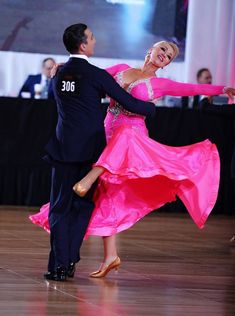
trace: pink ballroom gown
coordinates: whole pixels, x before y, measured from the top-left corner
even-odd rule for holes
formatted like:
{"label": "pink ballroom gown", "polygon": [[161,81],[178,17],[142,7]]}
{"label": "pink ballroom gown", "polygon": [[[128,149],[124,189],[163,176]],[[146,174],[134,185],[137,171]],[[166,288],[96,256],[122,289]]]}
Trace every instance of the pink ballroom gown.
{"label": "pink ballroom gown", "polygon": [[[107,145],[95,166],[101,166],[105,168],[104,173],[100,176],[94,197],[95,207],[87,230],[86,235],[109,236],[129,228],[146,215],[168,202],[175,201],[177,195],[181,199],[195,223],[199,228],[203,227],[216,201],[219,187],[220,161],[216,145],[207,140],[187,146],[177,147],[168,146],[157,142],[149,138],[145,122],[145,117],[128,112],[112,99],[105,120],[105,126],[107,141]],[[153,77],[135,81],[128,86],[127,91],[135,97],[142,100],[153,100],[165,95],[184,96],[201,94],[206,95],[217,95],[223,93],[224,86],[185,84],[162,78]],[[29,216],[32,222],[42,227],[49,232],[48,217],[49,203],[42,207],[39,213]],[[131,67],[123,63],[106,69],[122,87],[125,87],[123,73]]]}

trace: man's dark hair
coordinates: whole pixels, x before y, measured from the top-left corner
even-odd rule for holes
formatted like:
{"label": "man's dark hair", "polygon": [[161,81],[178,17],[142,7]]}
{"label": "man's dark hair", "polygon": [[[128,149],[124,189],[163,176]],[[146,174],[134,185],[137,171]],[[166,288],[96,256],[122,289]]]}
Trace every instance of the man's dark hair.
{"label": "man's dark hair", "polygon": [[204,71],[209,71],[209,69],[207,68],[202,68],[200,69],[199,69],[196,76],[197,76],[197,79],[199,79],[199,78]]}
{"label": "man's dark hair", "polygon": [[54,59],[50,57],[46,58],[42,61],[42,66],[44,66],[46,62],[50,60],[55,63],[56,63]]}
{"label": "man's dark hair", "polygon": [[87,25],[80,23],[69,26],[65,30],[63,36],[63,42],[66,48],[69,53],[77,53],[81,44],[87,42],[87,37],[84,33],[87,28]]}

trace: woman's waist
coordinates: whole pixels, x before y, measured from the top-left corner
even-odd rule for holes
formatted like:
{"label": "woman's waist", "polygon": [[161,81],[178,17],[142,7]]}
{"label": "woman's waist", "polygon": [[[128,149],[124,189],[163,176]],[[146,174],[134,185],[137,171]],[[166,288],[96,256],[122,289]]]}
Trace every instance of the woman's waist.
{"label": "woman's waist", "polygon": [[115,104],[108,107],[107,112],[112,114],[113,115],[117,117],[117,116],[121,115],[121,114],[126,116],[129,117],[135,117],[142,118],[143,121],[145,118],[145,116],[135,113],[129,111],[124,108],[123,106],[116,102]]}
{"label": "woman's waist", "polygon": [[134,129],[139,132],[144,134],[148,134],[148,132],[145,124],[144,117],[132,116],[126,116],[125,114],[121,114],[117,117],[116,117],[108,111],[105,121],[105,129],[107,138],[110,138],[116,130],[120,129],[119,128],[124,126],[128,128]]}
{"label": "woman's waist", "polygon": [[120,125],[130,125],[130,126],[134,125],[143,126],[145,127],[145,117],[140,115],[126,115],[125,113],[121,112],[117,115],[113,114],[112,112],[108,111],[106,117],[105,121],[105,125],[110,124],[113,126]]}

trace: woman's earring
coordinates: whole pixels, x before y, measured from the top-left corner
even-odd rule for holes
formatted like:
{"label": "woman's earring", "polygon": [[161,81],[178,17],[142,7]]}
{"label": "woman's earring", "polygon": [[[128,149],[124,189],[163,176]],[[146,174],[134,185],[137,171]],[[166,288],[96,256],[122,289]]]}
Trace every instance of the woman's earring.
{"label": "woman's earring", "polygon": [[146,57],[147,58],[149,58],[151,53],[152,52],[147,52]]}

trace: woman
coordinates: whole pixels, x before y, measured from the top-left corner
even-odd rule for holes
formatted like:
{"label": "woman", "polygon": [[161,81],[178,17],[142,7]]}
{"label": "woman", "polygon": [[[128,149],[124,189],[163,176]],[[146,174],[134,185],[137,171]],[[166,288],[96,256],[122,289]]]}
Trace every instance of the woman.
{"label": "woman", "polygon": [[[215,203],[218,191],[220,166],[219,157],[216,146],[208,140],[184,147],[172,147],[160,144],[149,138],[143,117],[126,111],[112,100],[105,121],[106,134],[108,145],[90,173],[78,183],[74,187],[75,192],[81,196],[85,195],[94,181],[100,176],[99,182],[94,198],[96,206],[87,231],[86,236],[93,235],[103,236],[104,246],[104,260],[99,270],[92,273],[91,277],[99,278],[105,276],[111,269],[117,269],[120,265],[120,259],[117,254],[116,243],[116,234],[121,231],[127,229],[147,214],[168,202],[174,201],[177,195],[184,203],[193,219],[200,229],[202,228]],[[199,94],[208,95],[215,95],[223,93],[234,95],[235,90],[224,86],[184,84],[161,78],[156,78],[155,71],[166,66],[178,55],[178,49],[176,45],[170,42],[162,41],[154,45],[147,53],[143,67],[138,69],[122,64],[111,67],[107,70],[117,81],[123,87],[134,96],[143,100],[153,100],[164,95],[190,96]],[[48,205],[45,205],[39,214],[30,217],[32,221],[48,230],[49,229],[47,219]],[[209,195],[205,188],[210,187]]]}

